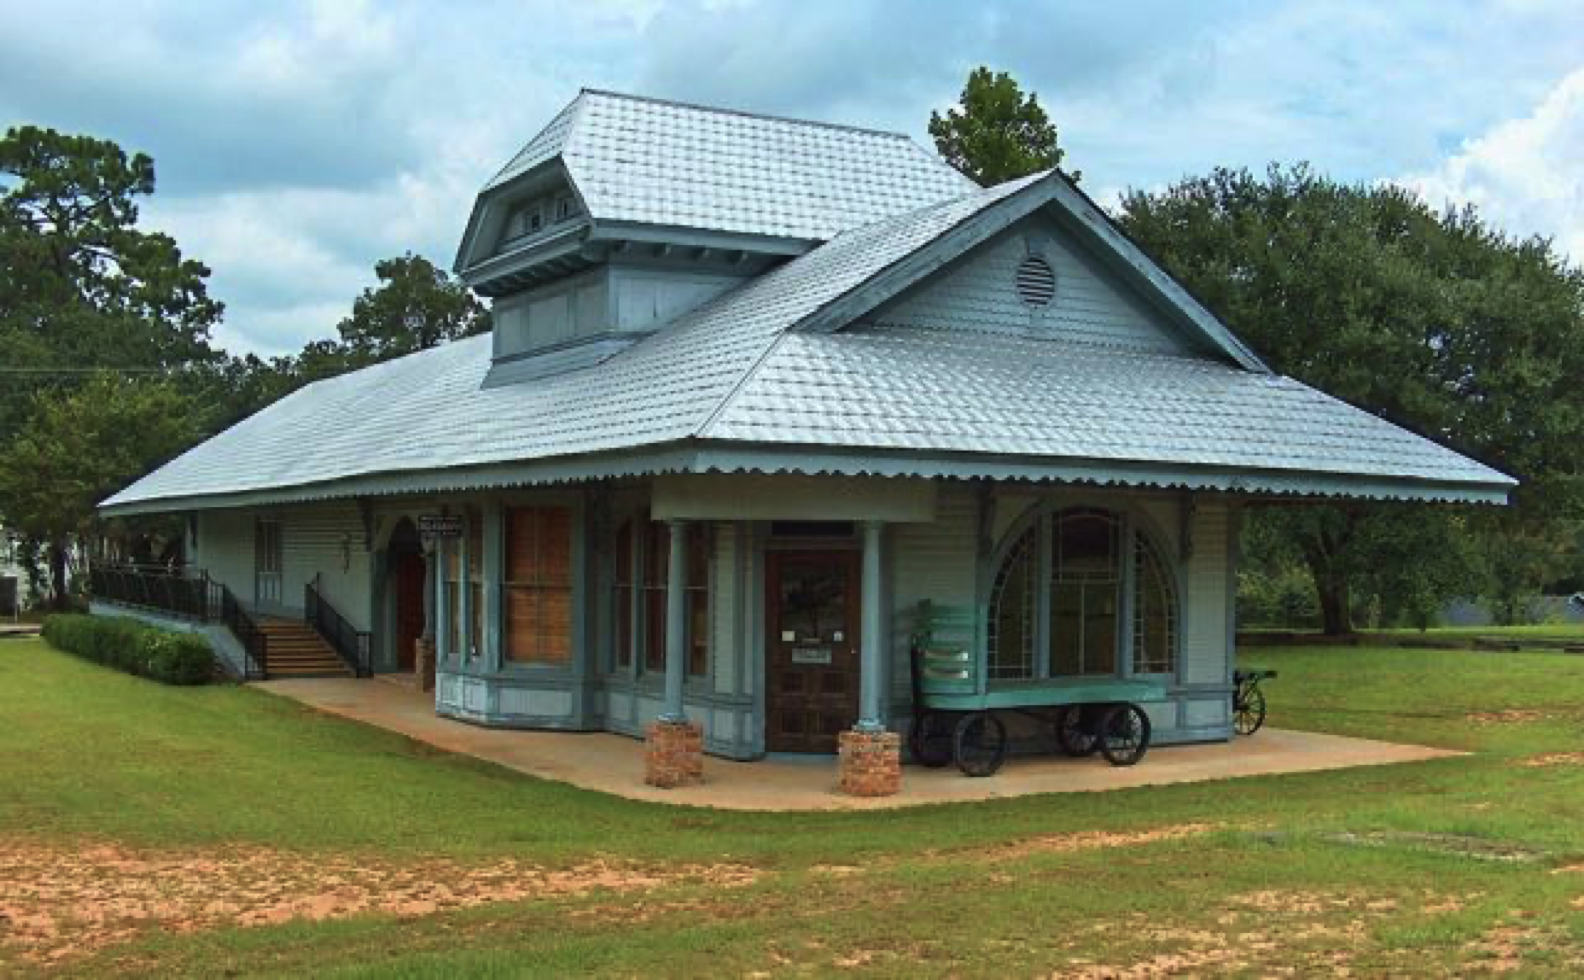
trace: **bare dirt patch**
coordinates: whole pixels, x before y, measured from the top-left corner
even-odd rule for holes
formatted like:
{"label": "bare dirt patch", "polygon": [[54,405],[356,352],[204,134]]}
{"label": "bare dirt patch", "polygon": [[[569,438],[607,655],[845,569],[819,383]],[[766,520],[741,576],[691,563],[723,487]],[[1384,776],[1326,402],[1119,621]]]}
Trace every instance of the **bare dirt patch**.
{"label": "bare dirt patch", "polygon": [[1519,765],[1530,768],[1544,768],[1556,766],[1584,766],[1584,752],[1558,752],[1556,753],[1547,753],[1522,760]]}
{"label": "bare dirt patch", "polygon": [[1523,724],[1549,720],[1554,716],[1548,712],[1530,709],[1508,709],[1499,711],[1471,713],[1465,716],[1468,721],[1478,724]]}
{"label": "bare dirt patch", "polygon": [[1355,833],[1350,832],[1328,835],[1326,839],[1341,844],[1370,847],[1402,847],[1423,851],[1432,851],[1475,860],[1503,863],[1525,863],[1539,861],[1547,856],[1544,852],[1514,843],[1462,835],[1422,832],[1383,832]]}
{"label": "bare dirt patch", "polygon": [[[1064,853],[1139,846],[1166,841],[1180,840],[1204,835],[1222,829],[1220,825],[1201,823],[1192,823],[1134,832],[1087,831],[1027,838],[981,850],[985,857],[997,860],[1017,858],[1039,853]],[[962,852],[951,852],[952,857],[962,856]]]}
{"label": "bare dirt patch", "polygon": [[203,854],[140,852],[105,844],[72,851],[42,844],[0,843],[0,945],[11,947],[31,961],[59,961],[116,944],[152,927],[175,932],[191,932],[227,926],[264,926],[298,919],[317,920],[371,913],[417,916],[493,903],[578,896],[596,892],[632,892],[692,882],[733,888],[753,882],[758,872],[744,865],[689,865],[657,867],[601,858],[563,869],[547,869],[510,859],[476,866],[442,859],[402,863],[338,856],[302,855],[261,848],[231,848]]}

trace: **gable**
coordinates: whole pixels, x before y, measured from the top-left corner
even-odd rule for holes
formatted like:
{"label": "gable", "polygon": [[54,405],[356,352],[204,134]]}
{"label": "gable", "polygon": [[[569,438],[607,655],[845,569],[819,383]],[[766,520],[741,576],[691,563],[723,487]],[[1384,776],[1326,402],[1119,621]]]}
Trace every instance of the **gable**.
{"label": "gable", "polygon": [[[863,319],[861,323],[890,327],[911,327],[1092,344],[1148,353],[1183,355],[1210,353],[1206,345],[1189,337],[1137,291],[1099,263],[1091,253],[1048,216],[1036,214],[1018,222]],[[1024,263],[1042,259],[1043,267]],[[1043,274],[1048,268],[1054,282]]]}

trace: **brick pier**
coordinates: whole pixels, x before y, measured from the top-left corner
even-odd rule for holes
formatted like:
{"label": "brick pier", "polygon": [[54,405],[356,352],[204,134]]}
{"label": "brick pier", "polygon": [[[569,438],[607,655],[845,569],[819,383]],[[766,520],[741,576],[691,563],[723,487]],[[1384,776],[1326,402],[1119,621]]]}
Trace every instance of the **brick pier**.
{"label": "brick pier", "polygon": [[703,783],[702,725],[697,722],[676,722],[656,721],[649,726],[646,733],[645,770],[645,783],[662,788],[672,788]]}
{"label": "brick pier", "polygon": [[841,791],[849,795],[863,797],[893,796],[900,792],[901,783],[900,734],[892,732],[874,732],[851,730],[839,733],[839,783]]}

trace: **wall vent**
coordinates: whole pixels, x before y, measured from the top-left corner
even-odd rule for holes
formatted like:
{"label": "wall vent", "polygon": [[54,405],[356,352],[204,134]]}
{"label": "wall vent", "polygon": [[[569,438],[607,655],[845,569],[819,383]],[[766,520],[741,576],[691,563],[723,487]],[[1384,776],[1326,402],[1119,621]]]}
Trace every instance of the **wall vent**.
{"label": "wall vent", "polygon": [[1019,266],[1016,272],[1016,288],[1019,296],[1024,303],[1032,307],[1041,308],[1048,306],[1053,301],[1056,285],[1055,272],[1044,258],[1037,256],[1028,256]]}

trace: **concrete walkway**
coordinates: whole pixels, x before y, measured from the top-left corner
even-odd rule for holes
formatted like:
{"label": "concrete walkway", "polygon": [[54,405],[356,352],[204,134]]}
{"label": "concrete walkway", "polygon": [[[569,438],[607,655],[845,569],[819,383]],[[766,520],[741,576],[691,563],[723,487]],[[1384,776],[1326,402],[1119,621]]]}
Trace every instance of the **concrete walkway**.
{"label": "concrete walkway", "polygon": [[775,759],[744,763],[708,757],[705,761],[705,786],[658,790],[643,784],[643,742],[610,733],[557,733],[487,729],[436,717],[432,696],[401,685],[349,679],[282,679],[253,685],[271,693],[292,698],[317,709],[383,728],[452,752],[471,755],[528,774],[634,799],[740,810],[811,810],[870,809],[1011,797],[1040,793],[1093,791],[1270,774],[1305,772],[1426,760],[1463,754],[1440,749],[1274,729],[1231,743],[1157,748],[1134,768],[1114,768],[1097,758],[1078,760],[1046,756],[1011,759],[996,776],[971,780],[951,768],[939,770],[905,767],[901,795],[879,800],[854,799],[835,792],[835,758]]}

